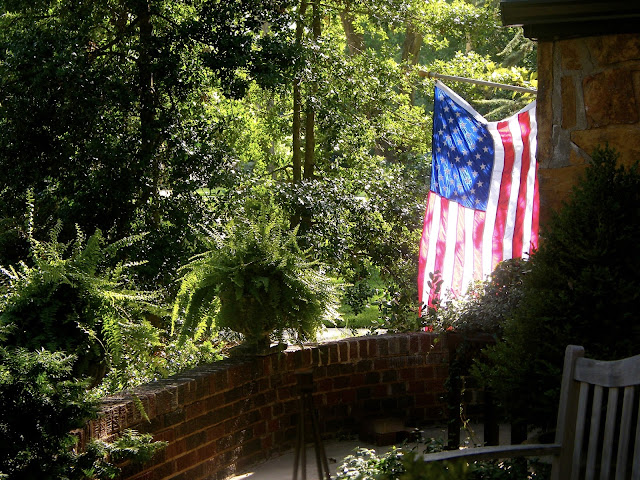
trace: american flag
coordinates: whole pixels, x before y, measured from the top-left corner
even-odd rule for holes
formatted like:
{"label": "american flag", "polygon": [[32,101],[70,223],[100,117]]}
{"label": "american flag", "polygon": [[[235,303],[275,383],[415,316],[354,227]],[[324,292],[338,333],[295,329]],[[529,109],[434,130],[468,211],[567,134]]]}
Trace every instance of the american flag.
{"label": "american flag", "polygon": [[[433,305],[437,296],[442,302],[464,292],[472,280],[482,280],[489,276],[500,261],[512,258],[525,258],[537,247],[539,202],[537,177],[535,101],[514,115],[499,122],[489,122],[457,94],[438,81],[435,90],[435,101],[433,127],[433,156],[430,192],[428,196],[422,237],[420,245],[418,286],[420,304]],[[429,273],[442,281],[439,295],[429,283]]]}

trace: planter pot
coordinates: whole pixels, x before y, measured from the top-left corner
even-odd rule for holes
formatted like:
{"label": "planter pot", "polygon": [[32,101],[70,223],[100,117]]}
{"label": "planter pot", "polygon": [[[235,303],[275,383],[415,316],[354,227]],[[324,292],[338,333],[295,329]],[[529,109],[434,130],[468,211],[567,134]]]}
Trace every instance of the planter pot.
{"label": "planter pot", "polygon": [[287,344],[281,343],[271,345],[269,337],[264,337],[256,342],[245,342],[230,349],[228,354],[232,357],[246,357],[265,356],[284,351],[287,347]]}

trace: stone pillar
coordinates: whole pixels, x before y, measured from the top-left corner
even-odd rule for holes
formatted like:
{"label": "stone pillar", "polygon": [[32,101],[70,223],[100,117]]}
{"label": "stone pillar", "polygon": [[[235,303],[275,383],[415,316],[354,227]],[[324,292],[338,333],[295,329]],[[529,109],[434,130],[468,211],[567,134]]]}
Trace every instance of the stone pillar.
{"label": "stone pillar", "polygon": [[640,158],[640,34],[635,34],[597,36],[551,41],[540,41],[538,47],[538,152],[540,187],[541,219],[542,225],[548,219],[551,211],[559,208],[586,167],[595,146],[608,144],[619,152],[621,164],[629,165]]}

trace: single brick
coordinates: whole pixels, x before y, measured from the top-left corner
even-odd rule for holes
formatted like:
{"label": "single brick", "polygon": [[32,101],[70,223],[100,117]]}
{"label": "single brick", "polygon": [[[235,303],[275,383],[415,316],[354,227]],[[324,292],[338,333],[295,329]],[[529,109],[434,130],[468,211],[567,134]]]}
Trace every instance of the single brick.
{"label": "single brick", "polygon": [[389,369],[391,365],[390,363],[390,359],[386,357],[382,358],[378,358],[373,361],[373,369],[377,371]]}
{"label": "single brick", "polygon": [[365,376],[364,381],[365,385],[369,385],[376,384],[380,382],[380,373],[376,371],[372,371],[365,374]]}
{"label": "single brick", "polygon": [[400,350],[399,336],[393,336],[389,338],[388,345],[388,354],[393,355],[397,355],[404,352]]}
{"label": "single brick", "polygon": [[370,372],[374,367],[374,361],[369,359],[359,361],[356,365],[356,372],[360,373],[365,372]]}
{"label": "single brick", "polygon": [[386,337],[382,336],[379,336],[376,343],[377,351],[376,355],[381,356],[388,356],[390,352],[389,351],[389,347],[390,339]]}
{"label": "single brick", "polygon": [[186,439],[182,439],[169,443],[164,451],[166,459],[172,459],[184,454],[187,450]]}
{"label": "single brick", "polygon": [[398,371],[396,370],[387,370],[383,372],[382,373],[382,382],[385,383],[389,383],[394,382],[399,379],[398,378]]}
{"label": "single brick", "polygon": [[184,422],[186,418],[185,410],[182,408],[180,408],[167,413],[164,416],[164,426],[169,427]]}
{"label": "single brick", "polygon": [[349,350],[349,346],[347,342],[345,341],[341,341],[337,343],[338,351],[338,357],[339,355],[338,361],[341,362],[346,362],[349,360],[349,356],[348,352]]}
{"label": "single brick", "polygon": [[358,341],[358,345],[359,357],[357,357],[361,359],[368,358],[375,355],[370,355],[369,350],[369,341],[368,337]]}
{"label": "single brick", "polygon": [[337,377],[333,379],[333,389],[337,390],[346,388],[350,387],[350,379],[348,375],[342,375],[344,376]]}

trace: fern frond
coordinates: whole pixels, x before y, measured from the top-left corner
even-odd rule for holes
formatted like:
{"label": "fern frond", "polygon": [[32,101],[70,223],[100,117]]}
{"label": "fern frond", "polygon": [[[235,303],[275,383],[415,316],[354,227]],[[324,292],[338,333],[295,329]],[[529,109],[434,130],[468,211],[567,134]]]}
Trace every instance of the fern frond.
{"label": "fern frond", "polygon": [[106,346],[111,361],[113,365],[120,365],[122,356],[122,350],[123,338],[121,325],[117,318],[112,316],[105,312],[102,318],[102,337]]}
{"label": "fern frond", "polygon": [[115,255],[119,251],[124,248],[127,248],[143,240],[149,233],[145,232],[144,233],[136,234],[125,237],[119,240],[115,241],[104,247],[104,252],[106,256],[111,257]]}
{"label": "fern frond", "polygon": [[144,236],[133,236],[108,246],[99,230],[88,238],[77,226],[75,240],[68,244],[58,241],[63,227],[60,221],[50,230],[46,242],[34,238],[33,193],[27,195],[29,205],[27,215],[30,249],[33,265],[22,262],[15,267],[0,267],[0,314],[2,324],[16,325],[8,341],[17,346],[63,350],[77,355],[78,375],[92,376],[105,374],[95,366],[104,365],[115,366],[119,384],[124,385],[130,380],[126,368],[125,347],[131,351],[126,333],[135,331],[135,326],[144,326],[138,332],[152,344],[158,340],[153,326],[145,324],[144,312],[154,308],[159,295],[154,292],[138,291],[126,275],[126,265],[121,263],[112,268],[105,266],[111,258],[108,254]]}
{"label": "fern frond", "polygon": [[76,231],[76,235],[74,243],[74,249],[73,247],[72,258],[80,254],[86,240],[86,236],[78,224],[75,224]]}
{"label": "fern frond", "polygon": [[4,267],[0,266],[0,272],[4,275],[10,279],[10,281],[17,281],[19,277],[18,274],[13,266],[9,266],[8,269]]}
{"label": "fern frond", "polygon": [[74,252],[70,260],[72,266],[85,275],[94,276],[98,269],[99,264],[104,260],[105,255],[103,247],[104,239],[99,229],[85,242],[81,237],[77,237],[74,246]]}
{"label": "fern frond", "polygon": [[146,422],[150,423],[150,420],[142,402],[136,393],[131,393],[132,398],[134,405],[142,417]]}
{"label": "fern frond", "polygon": [[175,327],[178,321],[182,320],[181,331],[181,338],[184,339],[189,334],[193,334],[203,319],[210,328],[213,321],[208,315],[217,292],[215,288],[217,281],[214,275],[210,275],[200,269],[190,271],[185,277],[184,277],[174,305],[172,316],[172,334],[175,330]]}
{"label": "fern frond", "polygon": [[220,234],[206,242],[214,248],[192,258],[189,264],[179,269],[182,275],[180,288],[172,314],[172,328],[176,328],[181,321],[181,335],[197,335],[204,324],[215,315],[215,327],[227,327],[257,341],[272,332],[292,331],[295,336],[307,338],[320,326],[324,312],[332,308],[328,304],[335,301],[334,287],[319,271],[315,277],[307,273],[317,265],[307,261],[297,243],[296,230],[292,232],[283,227],[277,220],[263,214],[255,224],[242,219],[231,222],[224,227],[224,243],[219,242]]}
{"label": "fern frond", "polygon": [[26,216],[26,226],[27,240],[32,247],[37,242],[34,238],[33,233],[35,221],[34,219],[35,215],[35,201],[33,189],[29,188],[26,193],[26,205],[27,209]]}

